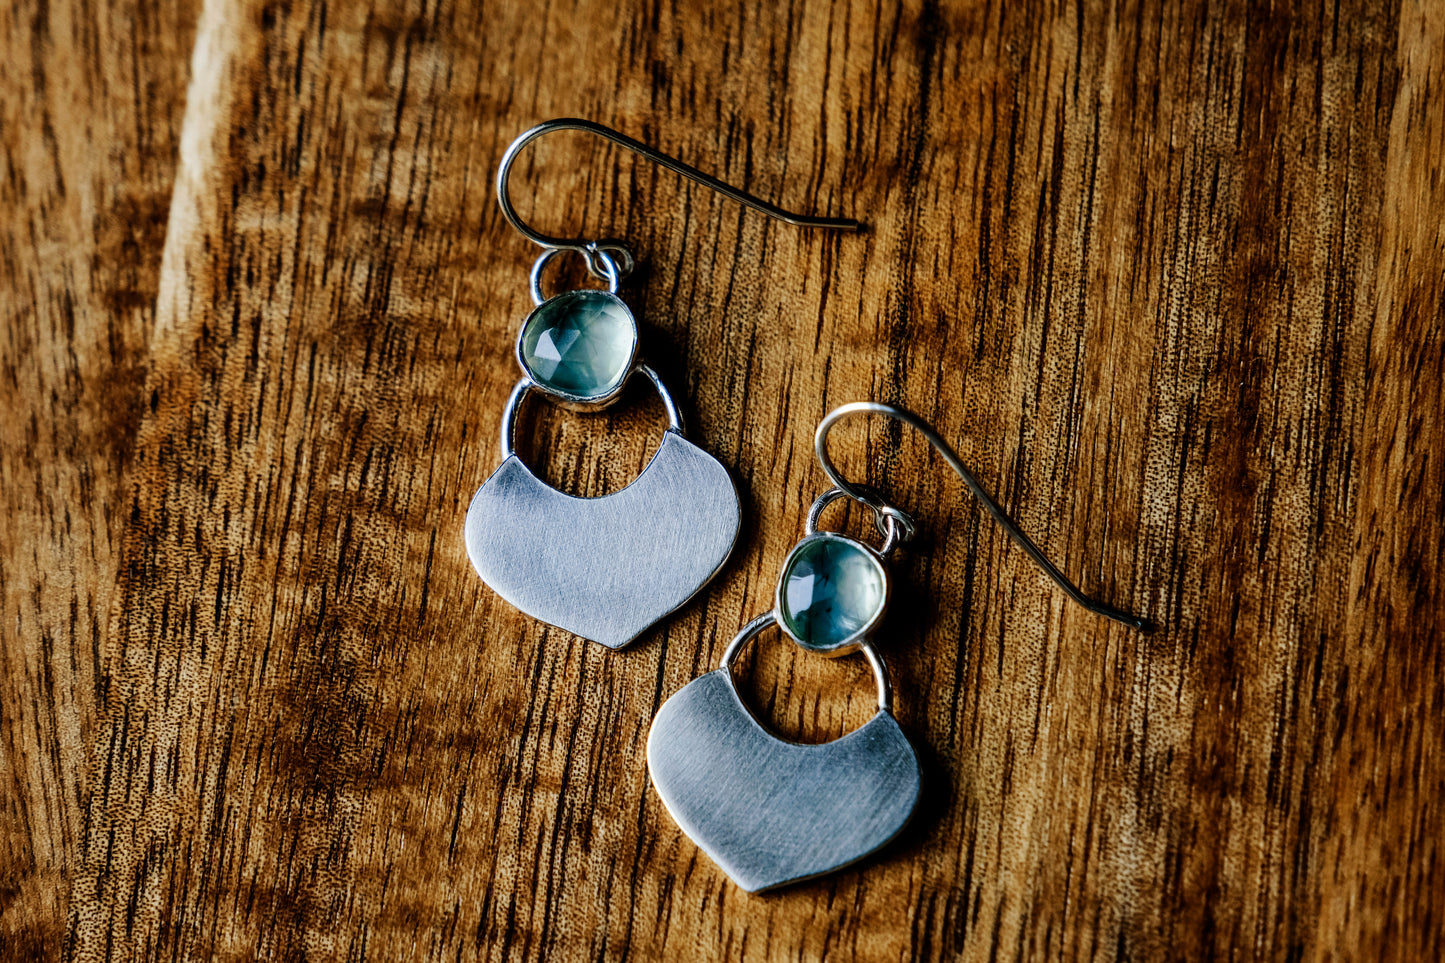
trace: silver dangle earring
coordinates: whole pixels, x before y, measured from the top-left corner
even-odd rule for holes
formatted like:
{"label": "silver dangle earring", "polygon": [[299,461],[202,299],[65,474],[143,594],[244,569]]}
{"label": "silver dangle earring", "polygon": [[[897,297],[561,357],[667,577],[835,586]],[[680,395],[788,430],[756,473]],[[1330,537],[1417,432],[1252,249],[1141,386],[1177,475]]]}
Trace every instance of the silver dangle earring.
{"label": "silver dangle earring", "polygon": [[[891,689],[886,666],[869,641],[883,617],[890,593],[886,559],[915,532],[913,519],[869,490],[844,480],[826,454],[826,436],[836,421],[854,414],[882,414],[920,430],[996,520],[1072,599],[1094,612],[1145,631],[1149,623],[1085,596],[1044,556],[983,489],[944,440],[916,415],[889,405],[864,402],[843,405],[827,415],[817,429],[814,448],[833,487],[817,498],[806,519],[805,534],[783,561],[773,610],[749,622],[724,650],[720,668],[693,681],[665,702],[650,729],[646,755],[653,785],[678,826],[741,888],[756,893],[832,872],[866,857],[893,839],[912,815],[922,785],[916,753],[892,714]],[[764,729],[740,698],[731,671],[741,648],[774,623],[804,650],[833,658],[861,650],[877,678],[878,712],[862,727],[831,743],[810,746],[784,741]],[[884,540],[877,550],[846,535],[817,530],[823,509],[842,496],[868,507]]]}
{"label": "silver dangle earring", "polygon": [[[507,178],[520,151],[533,140],[553,131],[576,130],[593,133],[750,207],[797,226],[857,231],[858,222],[798,216],[755,198],[609,128],[585,120],[558,119],[534,127],[517,138],[503,155],[496,182],[501,213],[518,232],[544,249],[530,272],[530,291],[535,307],[522,323],[515,353],[523,374],[505,406],[501,421],[501,464],[474,495],[464,524],[468,556],[484,582],[516,608],[538,619],[615,649],[626,645],[653,624],[685,603],[721,569],[735,543],[740,521],[739,496],[725,467],[684,437],[681,414],[656,371],[638,359],[638,328],[632,313],[618,295],[619,283],[634,269],[635,257],[621,241],[554,238],[524,224],[510,201]],[[598,411],[615,401],[629,377],[643,374],[659,392],[669,421],[662,443],[641,475],[623,490],[598,498],[575,498],[545,485],[516,455],[512,439],[521,402],[533,390],[570,408]],[[606,290],[580,289],[543,297],[543,269],[559,251],[580,253],[592,275],[606,282]]]}

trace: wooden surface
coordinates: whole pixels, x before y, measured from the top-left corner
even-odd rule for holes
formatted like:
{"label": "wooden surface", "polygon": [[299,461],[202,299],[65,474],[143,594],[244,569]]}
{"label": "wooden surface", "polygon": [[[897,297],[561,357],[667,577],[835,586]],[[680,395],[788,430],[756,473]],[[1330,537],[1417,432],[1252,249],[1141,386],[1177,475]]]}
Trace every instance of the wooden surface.
{"label": "wooden surface", "polygon": [[[1442,623],[1445,514],[1445,8],[1425,0],[1306,5],[1293,16],[1262,3],[873,6],[418,4],[22,0],[0,12],[0,312],[0,958],[383,960],[1437,959],[1445,949],[1445,674]],[[533,249],[499,218],[490,180],[507,141],[537,120],[572,114],[606,122],[788,206],[867,221],[866,235],[825,235],[770,222],[576,134],[544,140],[518,170],[519,203],[542,227],[627,237],[645,264],[624,290],[698,440],[734,473],[746,518],[734,560],[694,603],[620,654],[527,621],[479,583],[460,540],[465,505],[492,468]],[[1159,622],[1147,637],[1086,614],[1050,586],[915,437],[860,423],[835,434],[838,461],[916,513],[923,533],[894,569],[899,585],[881,646],[928,779],[918,817],[898,842],[860,867],[770,896],[742,894],[677,831],[648,784],[642,748],[659,702],[710,667],[740,625],[769,606],[777,567],[824,482],[809,450],[815,422],[834,404],[868,398],[904,404],[932,420],[1031,535],[1083,588]],[[605,416],[532,408],[526,458],[564,491],[599,495],[634,478],[661,436],[661,406],[640,389]],[[862,661],[808,658],[769,634],[745,666],[748,698],[782,734],[820,742],[866,720],[872,692]]]}

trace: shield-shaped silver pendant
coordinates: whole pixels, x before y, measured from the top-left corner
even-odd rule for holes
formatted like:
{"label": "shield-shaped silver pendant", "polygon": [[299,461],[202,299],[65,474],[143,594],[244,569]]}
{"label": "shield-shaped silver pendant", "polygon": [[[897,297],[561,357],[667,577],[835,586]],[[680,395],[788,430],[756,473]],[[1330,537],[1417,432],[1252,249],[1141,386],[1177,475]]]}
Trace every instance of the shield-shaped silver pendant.
{"label": "shield-shaped silver pendant", "polygon": [[766,730],[739,698],[730,669],[742,644],[775,621],[771,612],[749,624],[727,649],[722,667],[693,681],[665,702],[652,723],[646,754],[653,784],[675,822],[738,886],[755,893],[820,876],[861,860],[889,842],[908,822],[920,794],[921,778],[916,754],[888,708],[888,684],[876,652],[862,643],[879,677],[880,709],[868,723],[838,740],[817,746],[784,741]]}

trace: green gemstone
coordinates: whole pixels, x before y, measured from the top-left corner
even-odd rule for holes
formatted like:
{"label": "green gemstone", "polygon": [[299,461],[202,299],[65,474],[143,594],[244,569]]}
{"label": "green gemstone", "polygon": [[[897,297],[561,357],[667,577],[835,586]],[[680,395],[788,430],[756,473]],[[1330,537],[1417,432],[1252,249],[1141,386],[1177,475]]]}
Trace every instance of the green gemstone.
{"label": "green gemstone", "polygon": [[860,544],[842,536],[824,534],[810,537],[801,542],[788,559],[779,586],[779,614],[783,625],[795,639],[808,648],[824,651],[835,648],[875,621],[886,603],[886,576],[876,555]]}
{"label": "green gemstone", "polygon": [[549,299],[532,312],[524,324],[519,347],[520,360],[529,376],[542,388],[581,400],[598,400],[614,392],[626,377],[634,355],[637,338],[636,325],[627,307],[613,295],[600,291],[580,290],[565,293]]}

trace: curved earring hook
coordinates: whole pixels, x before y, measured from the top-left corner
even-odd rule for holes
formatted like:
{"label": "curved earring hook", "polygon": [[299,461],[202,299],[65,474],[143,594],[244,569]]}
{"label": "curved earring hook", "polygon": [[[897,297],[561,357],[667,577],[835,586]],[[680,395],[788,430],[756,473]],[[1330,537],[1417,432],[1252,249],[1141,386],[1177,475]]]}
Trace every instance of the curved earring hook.
{"label": "curved earring hook", "polygon": [[856,220],[813,217],[790,212],[735,188],[705,173],[601,124],[576,118],[560,118],[544,122],[526,131],[514,140],[503,155],[497,174],[498,201],[504,217],[522,235],[543,248],[579,252],[586,258],[589,270],[598,277],[606,277],[595,262],[595,252],[599,249],[620,254],[618,266],[622,275],[629,274],[635,264],[631,253],[620,241],[610,240],[589,241],[550,236],[535,230],[522,221],[509,197],[508,182],[512,166],[522,149],[535,139],[552,132],[566,130],[584,131],[601,137],[729,198],[778,220],[798,227],[848,231],[859,231],[863,225]]}
{"label": "curved earring hook", "polygon": [[961,478],[987,511],[1068,596],[1087,610],[1148,633],[1154,629],[1153,623],[1085,595],[1067,578],[1017,526],[963,464],[951,447],[931,426],[909,411],[877,402],[857,402],[843,405],[828,413],[819,425],[815,435],[815,449],[823,470],[833,485],[864,505],[886,513],[898,511],[866,490],[846,480],[829,459],[826,449],[826,437],[833,425],[845,417],[858,414],[877,414],[894,419],[919,431]]}

